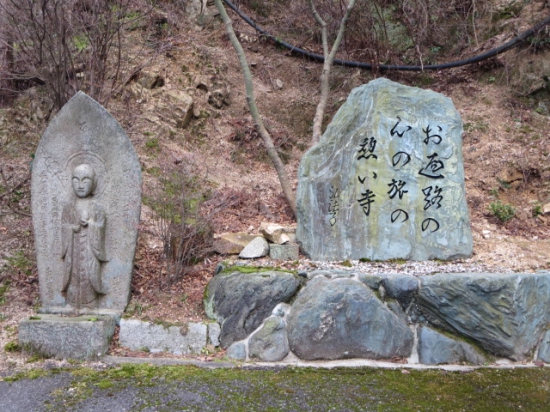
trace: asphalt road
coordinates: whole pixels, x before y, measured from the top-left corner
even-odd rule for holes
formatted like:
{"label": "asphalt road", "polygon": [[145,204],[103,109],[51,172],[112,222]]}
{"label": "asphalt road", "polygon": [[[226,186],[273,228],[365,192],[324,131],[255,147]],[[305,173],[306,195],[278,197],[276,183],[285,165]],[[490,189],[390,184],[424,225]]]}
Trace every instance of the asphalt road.
{"label": "asphalt road", "polygon": [[310,394],[305,382],[302,388],[294,386],[286,390],[283,397],[278,391],[273,392],[268,387],[241,380],[230,380],[226,381],[208,380],[160,381],[151,386],[141,386],[134,381],[128,380],[122,385],[105,389],[99,387],[95,384],[87,385],[79,382],[68,372],[63,372],[54,375],[32,379],[23,379],[12,382],[0,382],[0,411],[5,412],[67,411],[102,412],[147,411],[264,411],[322,411],[377,410],[374,397],[371,403],[368,399],[360,398],[354,408],[341,408],[336,404],[328,405],[325,399],[316,399]]}
{"label": "asphalt road", "polygon": [[85,388],[77,384],[73,385],[74,379],[68,372],[35,379],[24,379],[13,382],[0,382],[0,403],[2,412],[61,411],[69,410],[93,412],[120,411],[118,412],[141,410],[145,411],[178,410],[223,410],[223,403],[217,402],[205,402],[201,393],[209,388],[202,387],[187,388],[183,382],[177,382],[170,384],[161,384],[150,387],[142,388],[135,387],[131,383],[123,388],[115,390],[95,387]]}
{"label": "asphalt road", "polygon": [[167,360],[163,366],[140,363],[103,366],[96,370],[75,365],[72,369],[35,370],[0,379],[0,412],[66,411],[113,412],[136,411],[324,411],[506,411],[510,410],[537,411],[548,410],[550,395],[550,367],[496,368],[463,368],[453,371],[441,369],[420,370],[403,366],[392,369],[366,367],[325,369],[292,367],[237,365],[212,362],[207,365],[187,364],[177,366]]}

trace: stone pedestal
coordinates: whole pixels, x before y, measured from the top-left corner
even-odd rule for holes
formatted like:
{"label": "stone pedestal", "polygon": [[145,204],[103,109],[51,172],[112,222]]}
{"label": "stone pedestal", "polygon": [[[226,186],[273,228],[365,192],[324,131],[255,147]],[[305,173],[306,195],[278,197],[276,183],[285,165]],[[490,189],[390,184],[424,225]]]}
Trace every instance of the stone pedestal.
{"label": "stone pedestal", "polygon": [[116,322],[114,317],[103,315],[90,315],[74,317],[66,317],[48,314],[42,314],[22,321],[19,325],[19,342],[25,351],[59,359],[65,359],[69,358],[85,360],[96,359],[104,355],[108,351],[110,342],[115,330]]}

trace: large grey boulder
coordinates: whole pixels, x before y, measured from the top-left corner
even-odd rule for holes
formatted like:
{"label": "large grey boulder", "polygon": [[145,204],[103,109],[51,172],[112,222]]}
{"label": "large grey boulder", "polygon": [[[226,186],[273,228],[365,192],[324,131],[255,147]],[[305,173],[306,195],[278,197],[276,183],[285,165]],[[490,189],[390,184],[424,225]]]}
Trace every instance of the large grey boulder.
{"label": "large grey boulder", "polygon": [[357,281],[345,278],[330,280],[322,276],[318,276],[307,284],[293,303],[288,318],[288,335],[291,351],[300,358],[308,360],[323,359],[363,358],[377,359],[390,358],[396,356],[405,357],[410,355],[413,344],[413,334],[404,321],[400,319],[381,302],[368,287]]}
{"label": "large grey boulder", "polygon": [[420,363],[425,364],[448,364],[459,363],[482,364],[485,362],[485,357],[479,353],[473,346],[465,342],[454,340],[426,326],[419,327],[418,338],[418,351]]}
{"label": "large grey boulder", "polygon": [[272,270],[249,273],[242,273],[238,271],[228,272],[223,272],[213,278],[209,283],[205,292],[204,304],[206,312],[209,317],[218,321],[221,326],[220,342],[222,347],[226,348],[233,342],[244,339],[260,326],[265,319],[270,316],[274,308],[281,302],[287,302],[296,292],[300,283],[298,277],[292,273]]}
{"label": "large grey boulder", "polygon": [[228,358],[240,361],[245,361],[247,357],[247,347],[245,342],[243,341],[238,341],[240,342],[235,342],[230,345],[227,349],[227,350],[226,354]]}
{"label": "large grey boulder", "polygon": [[289,347],[286,324],[285,320],[282,317],[274,316],[267,319],[262,328],[252,335],[249,340],[249,356],[261,359],[261,360],[269,362],[275,362],[283,359],[289,354]]}
{"label": "large grey boulder", "polygon": [[298,175],[297,206],[297,239],[303,252],[314,260],[338,260],[368,258],[372,260],[402,259],[423,260],[436,258],[447,259],[469,256],[472,251],[472,239],[467,205],[465,197],[462,151],[462,121],[450,99],[432,91],[409,87],[381,78],[353,90],[345,104],[340,108],[318,144],[312,148],[302,157]]}
{"label": "large grey boulder", "polygon": [[495,274],[479,273],[439,274],[421,277],[421,284],[416,301],[420,312],[432,323],[471,338],[480,343],[483,348],[491,353],[520,361],[529,358],[550,321],[550,272],[539,272],[534,274]]}

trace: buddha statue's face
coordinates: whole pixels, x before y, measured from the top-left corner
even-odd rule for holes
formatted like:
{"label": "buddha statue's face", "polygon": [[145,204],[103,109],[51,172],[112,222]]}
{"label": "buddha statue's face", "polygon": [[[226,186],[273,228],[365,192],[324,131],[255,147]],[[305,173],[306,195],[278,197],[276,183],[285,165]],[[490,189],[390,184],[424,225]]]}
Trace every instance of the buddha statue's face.
{"label": "buddha statue's face", "polygon": [[75,193],[77,197],[81,198],[85,198],[89,196],[92,192],[94,188],[95,182],[95,173],[93,169],[89,164],[83,164],[76,167],[73,172],[72,179],[72,186]]}

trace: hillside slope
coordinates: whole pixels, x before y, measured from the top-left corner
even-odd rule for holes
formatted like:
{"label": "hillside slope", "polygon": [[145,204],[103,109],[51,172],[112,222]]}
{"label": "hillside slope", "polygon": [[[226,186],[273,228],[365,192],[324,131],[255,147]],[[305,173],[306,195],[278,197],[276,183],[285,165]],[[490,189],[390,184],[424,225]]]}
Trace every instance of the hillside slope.
{"label": "hillside slope", "polygon": [[[144,203],[131,306],[138,316],[201,319],[202,290],[222,256],[207,255],[181,277],[172,278],[163,257],[163,233],[159,223],[158,202],[182,202],[169,191],[185,185],[191,198],[207,197],[200,212],[209,219],[215,233],[238,230],[256,234],[261,221],[293,224],[292,215],[282,196],[280,186],[248,114],[240,68],[220,21],[214,16],[187,19],[160,9],[143,25],[152,24],[160,15],[170,31],[162,35],[162,49],[129,49],[129,53],[139,54],[147,64],[120,94],[111,99],[108,108],[124,127],[138,152],[144,176]],[[446,71],[413,73],[396,72],[376,73],[338,67],[333,68],[327,123],[352,89],[382,75],[405,84],[439,91],[452,99],[464,121],[464,155],[467,195],[474,237],[474,255],[464,263],[507,268],[518,272],[550,268],[550,101],[547,82],[550,75],[550,51],[547,31],[542,45],[514,50],[484,63]],[[5,328],[39,305],[30,212],[30,171],[32,156],[40,137],[55,111],[40,86],[25,90],[10,106],[0,108],[0,355],[4,344],[15,336]],[[253,71],[256,97],[262,114],[286,162],[286,168],[295,186],[299,159],[309,145],[312,121],[319,94],[318,80],[322,69],[318,63],[298,58],[258,37],[253,29],[233,17]],[[480,53],[502,43],[549,14],[542,1],[535,1],[499,22],[499,34],[466,49],[464,55]],[[514,217],[503,223],[490,208],[499,202],[515,209]],[[194,100],[191,119],[181,115],[189,99]],[[441,54],[432,58],[454,60],[458,56]],[[276,30],[276,24],[264,19],[267,29]],[[138,29],[129,35],[138,38],[143,34]]]}

